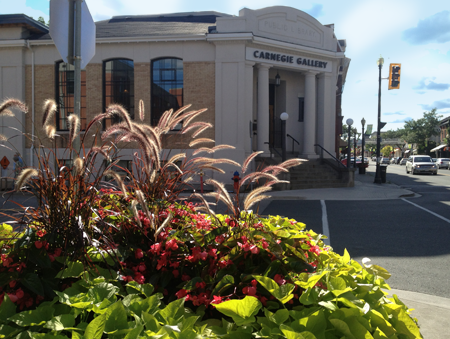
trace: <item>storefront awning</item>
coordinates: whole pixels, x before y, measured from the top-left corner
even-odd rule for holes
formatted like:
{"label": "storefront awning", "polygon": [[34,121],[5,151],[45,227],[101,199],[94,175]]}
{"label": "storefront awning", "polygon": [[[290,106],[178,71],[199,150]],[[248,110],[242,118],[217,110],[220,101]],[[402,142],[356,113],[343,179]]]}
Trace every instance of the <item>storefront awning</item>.
{"label": "storefront awning", "polygon": [[440,145],[430,150],[430,152],[432,152],[437,151],[447,146],[448,145],[443,144],[445,145]]}

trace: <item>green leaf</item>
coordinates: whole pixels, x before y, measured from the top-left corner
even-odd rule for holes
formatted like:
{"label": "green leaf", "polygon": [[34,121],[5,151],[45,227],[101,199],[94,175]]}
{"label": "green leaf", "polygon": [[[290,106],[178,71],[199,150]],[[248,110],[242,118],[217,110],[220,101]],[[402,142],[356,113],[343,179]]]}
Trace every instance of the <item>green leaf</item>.
{"label": "green leaf", "polygon": [[227,290],[228,288],[233,286],[235,281],[234,282],[234,277],[230,275],[225,275],[215,287],[212,292],[211,295],[212,296],[219,296]]}
{"label": "green leaf", "polygon": [[299,332],[294,331],[292,328],[286,325],[282,324],[280,327],[280,329],[283,333],[287,339],[317,339],[312,333],[307,331]]}
{"label": "green leaf", "polygon": [[392,335],[396,332],[394,328],[391,324],[381,313],[377,311],[372,309],[368,314],[370,316],[370,320],[373,327],[377,327],[378,328],[382,331],[383,335],[391,336]]}
{"label": "green leaf", "polygon": [[147,330],[156,333],[160,330],[161,327],[156,317],[151,314],[143,312],[142,315],[142,319]]}
{"label": "green leaf", "polygon": [[54,311],[51,306],[40,306],[36,310],[26,311],[16,314],[10,317],[9,320],[13,322],[22,327],[35,326],[43,325],[44,324],[52,319]]}
{"label": "green leaf", "polygon": [[185,299],[181,298],[170,303],[163,309],[158,312],[157,315],[163,318],[164,321],[169,325],[177,325],[177,321],[184,313],[184,305]]}
{"label": "green leaf", "polygon": [[225,233],[228,233],[228,227],[226,226],[221,226],[223,227],[219,227],[204,235],[204,242],[207,244],[209,244],[213,242],[217,236],[219,236]]}
{"label": "green leaf", "polygon": [[79,277],[84,271],[84,266],[81,262],[77,261],[78,262],[69,262],[66,269],[63,270],[59,272],[56,276],[56,278],[62,279],[66,278],[75,277]]}
{"label": "green leaf", "polygon": [[85,339],[101,339],[103,334],[106,322],[106,314],[101,314],[103,315],[98,316],[91,321],[87,327],[84,335]]}
{"label": "green leaf", "polygon": [[313,288],[328,271],[324,270],[326,271],[322,271],[320,274],[316,274],[310,275],[307,282],[300,281],[296,281],[295,283],[304,289]]}
{"label": "green leaf", "polygon": [[46,323],[44,327],[54,331],[61,331],[67,328],[73,327],[75,324],[75,316],[71,314],[62,314],[64,315],[57,316],[52,319]]}
{"label": "green leaf", "polygon": [[350,263],[351,258],[347,250],[348,249],[344,249],[344,254],[345,255],[341,256],[340,260],[341,264],[346,265]]}
{"label": "green leaf", "polygon": [[108,307],[105,314],[106,316],[106,320],[104,332],[108,333],[113,333],[116,331],[128,328],[127,314],[121,300]]}
{"label": "green leaf", "polygon": [[345,335],[346,338],[351,339],[356,339],[354,335],[352,333],[349,327],[345,321],[338,319],[329,319],[330,323],[334,326],[335,329],[344,335]]}
{"label": "green leaf", "polygon": [[9,296],[5,293],[3,302],[0,306],[0,322],[6,322],[6,319],[16,314],[16,305],[10,300]]}
{"label": "green leaf", "polygon": [[349,286],[348,288],[347,285],[344,279],[340,277],[330,277],[327,284],[328,289],[334,294],[332,295],[338,296],[352,290]]}
{"label": "green leaf", "polygon": [[267,277],[261,276],[253,276],[263,287],[283,304],[287,302],[293,298],[293,294],[292,293],[295,287],[293,284],[287,284],[279,286],[273,279]]}
{"label": "green leaf", "polygon": [[215,305],[216,309],[220,312],[230,317],[232,317],[238,326],[241,326],[246,324],[256,322],[254,317],[259,311],[262,306],[261,302],[255,297],[246,296],[243,300],[231,300],[223,302],[220,304]]}
{"label": "green leaf", "polygon": [[411,318],[405,311],[402,307],[399,312],[396,321],[395,328],[399,334],[400,333],[405,334],[409,338],[413,339],[417,338],[421,338],[421,335],[418,327],[414,321]]}
{"label": "green leaf", "polygon": [[141,333],[143,331],[144,327],[143,325],[137,325],[134,329],[129,332],[124,338],[125,339],[137,339]]}
{"label": "green leaf", "polygon": [[37,294],[37,295],[44,296],[44,288],[40,279],[38,275],[33,273],[27,273],[21,281],[24,286],[31,291]]}
{"label": "green leaf", "polygon": [[192,290],[196,288],[196,283],[204,282],[202,278],[197,276],[198,277],[194,277],[188,281],[187,281],[183,287],[183,289],[188,290],[188,291]]}
{"label": "green leaf", "polygon": [[111,301],[115,301],[115,295],[119,290],[119,288],[111,284],[106,282],[103,282],[98,284],[89,290],[88,293],[89,296],[94,299],[94,303],[98,303],[102,302],[105,298]]}
{"label": "green leaf", "polygon": [[289,319],[289,311],[286,309],[281,309],[273,313],[267,310],[265,312],[266,317],[271,321],[278,325],[280,325],[284,323],[285,321]]}
{"label": "green leaf", "polygon": [[128,294],[129,293],[130,294],[138,292],[139,293],[143,294],[147,297],[151,296],[152,292],[153,294],[154,289],[153,285],[147,283],[142,285],[139,284],[135,281],[131,281],[126,284]]}
{"label": "green leaf", "polygon": [[317,335],[323,336],[327,327],[327,322],[325,316],[324,310],[319,310],[307,316],[295,321],[291,323],[291,327],[298,332],[308,331]]}

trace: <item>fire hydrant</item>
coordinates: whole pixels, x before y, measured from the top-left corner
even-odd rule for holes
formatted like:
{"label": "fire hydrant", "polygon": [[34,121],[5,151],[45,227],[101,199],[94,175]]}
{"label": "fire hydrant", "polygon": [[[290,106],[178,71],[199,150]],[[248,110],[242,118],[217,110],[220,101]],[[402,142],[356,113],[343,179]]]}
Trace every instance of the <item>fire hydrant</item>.
{"label": "fire hydrant", "polygon": [[237,171],[235,171],[232,179],[234,182],[234,189],[235,193],[239,193],[239,183],[241,179],[239,176],[239,172]]}

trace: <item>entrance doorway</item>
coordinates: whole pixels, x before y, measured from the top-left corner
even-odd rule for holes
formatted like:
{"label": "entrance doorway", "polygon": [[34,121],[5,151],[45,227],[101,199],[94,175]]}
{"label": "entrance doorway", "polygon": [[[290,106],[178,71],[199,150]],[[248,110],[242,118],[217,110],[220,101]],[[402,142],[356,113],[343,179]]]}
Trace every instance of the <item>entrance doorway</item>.
{"label": "entrance doorway", "polygon": [[280,115],[282,111],[279,110],[280,104],[278,101],[280,99],[280,95],[277,96],[279,88],[274,84],[269,84],[269,148],[281,148],[282,140],[281,126],[281,122]]}

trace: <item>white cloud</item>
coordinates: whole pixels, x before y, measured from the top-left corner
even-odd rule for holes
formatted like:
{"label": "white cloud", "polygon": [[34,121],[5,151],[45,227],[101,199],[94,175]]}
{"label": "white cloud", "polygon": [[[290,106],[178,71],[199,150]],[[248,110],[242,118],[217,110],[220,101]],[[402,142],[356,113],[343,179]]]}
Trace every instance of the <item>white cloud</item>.
{"label": "white cloud", "polygon": [[41,15],[47,21],[49,18],[49,13],[45,13],[39,10],[34,9],[26,5],[26,0],[20,0],[10,1],[2,0],[0,6],[0,14],[25,14],[32,17],[37,20]]}

